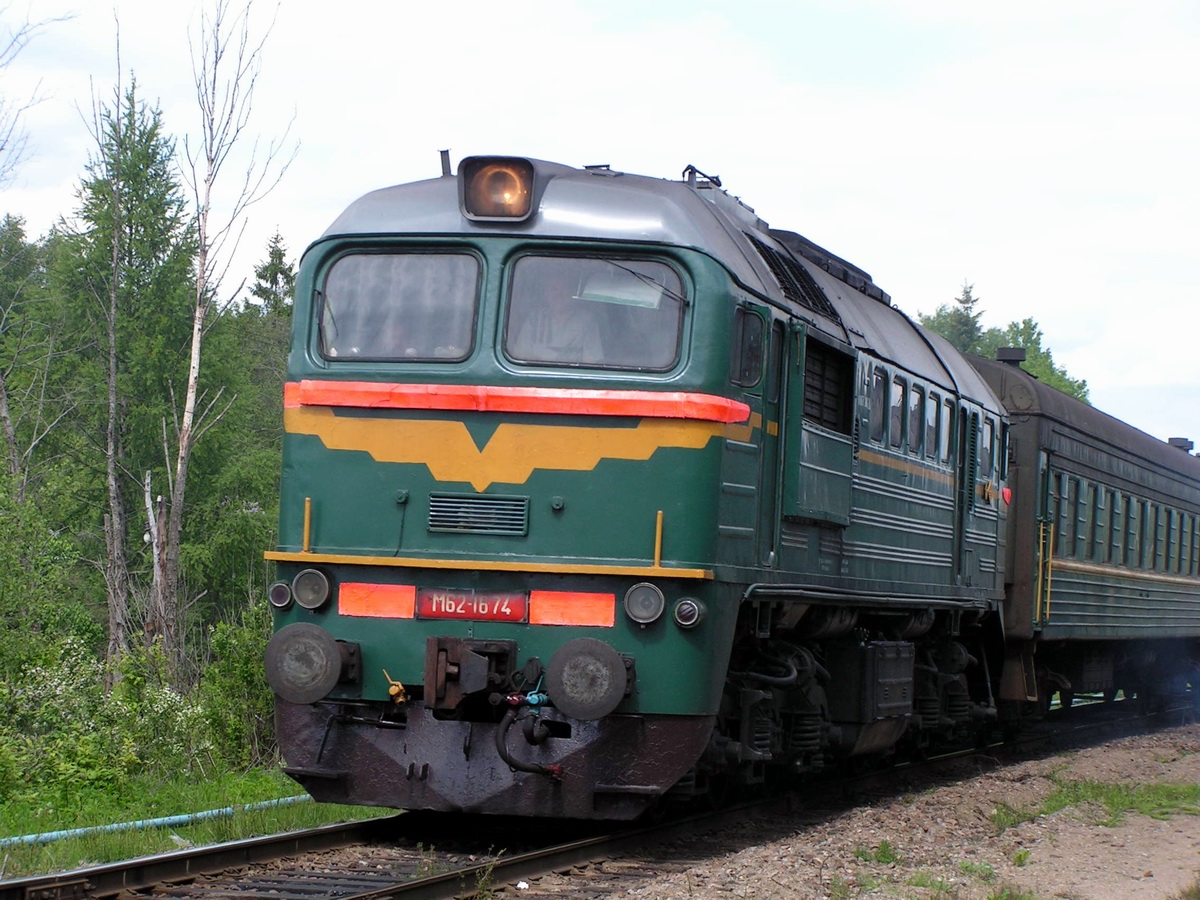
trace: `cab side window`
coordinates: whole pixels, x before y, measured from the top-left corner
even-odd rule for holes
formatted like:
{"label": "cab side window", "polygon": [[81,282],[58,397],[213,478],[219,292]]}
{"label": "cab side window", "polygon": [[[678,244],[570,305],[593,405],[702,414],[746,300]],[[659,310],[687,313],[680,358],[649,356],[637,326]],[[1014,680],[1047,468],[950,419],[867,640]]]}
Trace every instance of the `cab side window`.
{"label": "cab side window", "polygon": [[733,382],[744,387],[752,387],[758,384],[762,375],[764,338],[763,331],[763,320],[750,310],[742,308],[737,311],[735,340],[737,351],[732,378]]}

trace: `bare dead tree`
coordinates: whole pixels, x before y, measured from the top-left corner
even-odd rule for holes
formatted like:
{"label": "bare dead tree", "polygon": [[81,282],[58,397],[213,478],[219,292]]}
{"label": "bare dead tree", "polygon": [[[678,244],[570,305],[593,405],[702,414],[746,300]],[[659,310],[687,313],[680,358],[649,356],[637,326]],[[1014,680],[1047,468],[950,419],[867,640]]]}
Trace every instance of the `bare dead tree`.
{"label": "bare dead tree", "polygon": [[[262,52],[275,20],[256,35],[251,22],[252,0],[235,11],[228,0],[217,0],[202,10],[197,38],[191,42],[193,76],[200,119],[199,134],[184,139],[184,177],[192,191],[195,205],[197,238],[196,279],[188,375],[183,403],[176,422],[176,449],[165,530],[161,543],[163,596],[152,600],[166,613],[167,645],[178,661],[180,604],[179,559],[188,470],[192,451],[203,434],[220,420],[231,404],[219,391],[209,398],[201,394],[199,384],[204,336],[223,303],[231,302],[236,290],[225,299],[220,289],[243,232],[248,209],[272,191],[296,155],[296,148],[285,151],[291,124],[282,137],[263,146],[247,133],[252,118],[254,94],[261,71]],[[233,176],[241,180],[226,209],[214,210],[214,191],[226,172],[241,165]],[[248,140],[248,152],[240,152]]]}
{"label": "bare dead tree", "polygon": [[[33,98],[17,101],[0,95],[0,184],[7,183],[23,158],[27,147],[27,135],[23,129],[21,120],[23,115],[33,103]],[[17,58],[37,29],[37,25],[32,25],[26,21],[12,30],[6,28],[4,34],[0,36],[0,71],[5,69]],[[7,12],[7,6],[0,8],[0,16]]]}
{"label": "bare dead tree", "polygon": [[[22,120],[24,113],[37,103],[37,88],[20,100],[0,95],[0,187],[8,182],[25,156],[28,144],[28,136],[23,127]],[[33,37],[47,24],[67,20],[67,16],[30,23],[27,18],[15,27],[7,26],[0,27],[0,71],[5,70],[19,55]],[[7,4],[0,6],[0,22],[7,18],[9,8]]]}

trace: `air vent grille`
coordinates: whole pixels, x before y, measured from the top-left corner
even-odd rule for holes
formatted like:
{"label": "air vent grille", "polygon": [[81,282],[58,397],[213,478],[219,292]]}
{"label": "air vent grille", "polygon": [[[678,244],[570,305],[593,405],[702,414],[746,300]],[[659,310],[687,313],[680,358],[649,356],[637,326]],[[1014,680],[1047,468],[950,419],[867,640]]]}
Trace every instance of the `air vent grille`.
{"label": "air vent grille", "polygon": [[786,298],[802,305],[821,315],[840,323],[840,317],[820,287],[807,270],[789,254],[782,252],[748,233],[746,235],[753,244],[779,283]]}
{"label": "air vent grille", "polygon": [[512,496],[486,496],[439,493],[430,495],[429,507],[428,530],[432,532],[518,536],[525,536],[528,532],[529,498]]}

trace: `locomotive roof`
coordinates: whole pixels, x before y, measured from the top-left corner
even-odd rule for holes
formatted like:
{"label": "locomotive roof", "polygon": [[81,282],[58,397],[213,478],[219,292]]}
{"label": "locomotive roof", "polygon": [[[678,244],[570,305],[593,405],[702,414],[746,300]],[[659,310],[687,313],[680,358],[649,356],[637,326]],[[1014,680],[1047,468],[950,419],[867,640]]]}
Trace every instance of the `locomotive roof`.
{"label": "locomotive roof", "polygon": [[[870,352],[942,386],[983,401],[992,395],[985,382],[947,342],[923,329],[890,304],[890,297],[874,284],[869,274],[794,232],[773,230],[749,207],[720,188],[720,182],[688,168],[688,180],[675,181],[619,172],[606,167],[577,168],[539,160],[529,160],[536,173],[535,212],[523,221],[474,221],[461,213],[458,178],[450,175],[376,190],[354,201],[328,228],[321,238],[397,234],[462,235],[494,234],[652,243],[697,248],[722,262],[745,287],[772,298],[837,341]],[[823,294],[796,299],[806,272]]]}
{"label": "locomotive roof", "polygon": [[[623,173],[602,167],[582,169],[531,159],[540,181],[535,213],[525,221],[481,222],[470,220],[460,212],[458,179],[448,176],[384,188],[367,194],[352,203],[325,232],[323,237],[382,234],[508,234],[554,238],[565,237],[618,241],[641,241],[700,248],[724,262],[749,286],[764,291],[767,273],[761,263],[748,259],[742,241],[730,231],[728,209],[723,216],[701,196],[706,187],[693,188],[686,183]],[[748,221],[744,227],[765,227],[744,205]]]}

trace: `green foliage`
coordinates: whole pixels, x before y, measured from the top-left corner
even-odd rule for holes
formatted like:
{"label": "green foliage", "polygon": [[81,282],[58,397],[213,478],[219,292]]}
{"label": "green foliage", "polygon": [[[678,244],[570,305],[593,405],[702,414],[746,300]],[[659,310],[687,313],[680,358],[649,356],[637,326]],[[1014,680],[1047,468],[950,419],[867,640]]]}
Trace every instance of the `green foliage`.
{"label": "green foliage", "polygon": [[1013,864],[1017,867],[1024,867],[1028,862],[1031,855],[1031,851],[1025,847],[1016,851],[1013,856]]}
{"label": "green foliage", "polygon": [[978,299],[973,294],[974,286],[964,282],[962,292],[955,300],[955,305],[941,304],[932,315],[917,314],[921,325],[942,335],[957,349],[963,352],[975,352],[983,332],[980,323],[983,310],[976,310]]}
{"label": "green foliage", "polygon": [[104,640],[103,629],[82,599],[79,571],[81,564],[72,541],[54,531],[34,502],[16,502],[11,487],[12,479],[0,475],[0,679],[7,681],[29,668],[55,658],[57,644],[70,639],[86,649],[101,646]]}
{"label": "green foliage", "polygon": [[158,648],[129,650],[118,662],[120,680],[111,692],[105,693],[106,670],[94,651],[75,639],[65,639],[45,651],[43,661],[0,681],[0,742],[8,751],[0,756],[0,802],[36,797],[59,808],[69,808],[96,795],[114,794],[135,776],[167,776],[184,770],[203,771],[211,750],[200,706],[174,692],[165,681],[166,659]]}
{"label": "green foliage", "polygon": [[973,295],[974,286],[964,282],[962,293],[955,300],[955,305],[941,304],[933,315],[917,314],[921,325],[943,336],[960,351],[994,359],[997,348],[1016,347],[1026,349],[1026,360],[1021,367],[1045,383],[1084,402],[1088,402],[1088,389],[1086,380],[1072,378],[1065,369],[1055,363],[1051,351],[1043,345],[1044,335],[1034,319],[1028,317],[1020,322],[1011,322],[1003,328],[983,329],[980,323],[982,311],[977,309],[979,299]]}
{"label": "green foliage", "polygon": [[213,743],[214,753],[222,763],[235,768],[246,768],[270,763],[275,753],[273,730],[273,698],[264,676],[262,661],[271,630],[271,619],[265,603],[260,602],[246,610],[237,624],[219,623],[212,629],[211,642],[212,660],[204,670],[199,687],[200,702]]}
{"label": "green foliage", "polygon": [[[250,289],[251,295],[260,303],[263,314],[279,316],[287,313],[293,299],[296,275],[294,265],[287,261],[287,251],[281,236],[277,230],[268,243],[268,255],[266,260],[254,268],[255,280]],[[248,309],[255,310],[253,303]]]}

